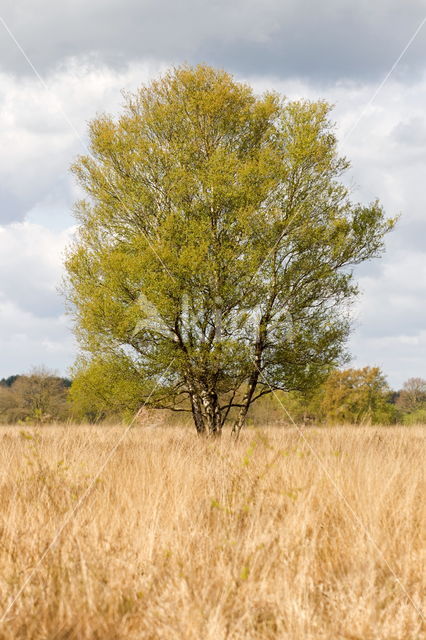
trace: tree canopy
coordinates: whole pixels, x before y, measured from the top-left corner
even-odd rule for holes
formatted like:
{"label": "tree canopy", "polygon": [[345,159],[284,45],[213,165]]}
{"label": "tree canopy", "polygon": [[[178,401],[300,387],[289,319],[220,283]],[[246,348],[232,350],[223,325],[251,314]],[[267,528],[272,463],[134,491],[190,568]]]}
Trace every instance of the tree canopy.
{"label": "tree canopy", "polygon": [[40,424],[62,420],[68,417],[69,407],[67,402],[68,390],[71,383],[68,379],[60,377],[55,373],[43,367],[32,369],[28,374],[14,375],[0,381],[0,423],[13,423],[21,421]]}
{"label": "tree canopy", "polygon": [[426,380],[419,377],[410,377],[404,384],[402,389],[399,393],[396,402],[401,409],[410,413],[425,407],[426,403]]}
{"label": "tree canopy", "polygon": [[124,402],[191,412],[198,432],[219,433],[231,411],[237,413],[233,429],[238,434],[252,402],[274,390],[306,390],[320,383],[331,369],[343,360],[349,327],[348,305],[357,293],[352,267],[382,253],[384,235],[393,225],[377,201],[365,206],[351,202],[342,178],[349,161],[339,156],[328,103],[287,100],[271,92],[257,97],[249,86],[235,81],[228,73],[205,66],[174,68],[159,79],[126,96],[123,113],[118,119],[102,114],[90,123],[90,154],[78,158],[72,169],[88,197],[74,207],[80,227],[66,259],[67,278],[66,289],[82,351],[77,372],[114,403],[121,402],[110,371],[119,372]]}
{"label": "tree canopy", "polygon": [[396,412],[395,407],[390,401],[391,391],[381,370],[377,367],[365,367],[361,369],[349,369],[341,371],[337,370],[332,372],[328,377],[320,391],[319,398],[319,409],[323,419],[328,423],[377,424],[388,424],[395,421]]}

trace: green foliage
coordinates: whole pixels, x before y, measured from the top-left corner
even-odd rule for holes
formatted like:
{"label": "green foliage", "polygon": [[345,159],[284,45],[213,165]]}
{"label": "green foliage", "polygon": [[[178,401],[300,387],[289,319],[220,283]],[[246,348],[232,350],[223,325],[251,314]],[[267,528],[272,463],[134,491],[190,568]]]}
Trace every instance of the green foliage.
{"label": "green foliage", "polygon": [[382,253],[384,235],[393,225],[377,202],[365,207],[350,202],[348,192],[339,179],[349,163],[337,155],[337,141],[329,118],[330,106],[323,102],[287,101],[272,93],[257,98],[248,86],[235,82],[229,74],[205,66],[177,68],[126,99],[123,114],[116,120],[104,114],[90,123],[90,156],[80,157],[72,168],[88,198],[75,206],[80,228],[66,260],[68,300],[76,321],[76,330],[84,356],[72,392],[84,404],[85,389],[97,389],[93,407],[96,415],[107,406],[114,408],[146,402],[151,406],[191,410],[198,431],[219,432],[231,407],[240,410],[234,428],[239,432],[251,404],[270,389],[307,391],[322,382],[331,368],[342,362],[349,324],[345,309],[357,291],[352,278],[353,266]]}
{"label": "green foliage", "polygon": [[284,392],[279,390],[272,394],[266,395],[258,400],[253,406],[250,411],[248,422],[258,426],[263,426],[286,423],[290,425],[293,421],[299,424],[310,424],[319,421],[318,398],[318,393],[313,392],[305,393],[297,391]]}
{"label": "green foliage", "polygon": [[125,358],[116,358],[108,360],[92,360],[88,362],[81,359],[74,367],[73,381],[70,392],[70,398],[73,410],[73,417],[77,420],[87,420],[91,422],[97,422],[108,416],[122,417],[129,412],[135,412],[140,407],[142,396],[142,388],[140,375]]}
{"label": "green foliage", "polygon": [[409,425],[422,424],[426,424],[426,407],[424,408],[420,408],[410,413],[404,414],[402,420],[404,424]]}

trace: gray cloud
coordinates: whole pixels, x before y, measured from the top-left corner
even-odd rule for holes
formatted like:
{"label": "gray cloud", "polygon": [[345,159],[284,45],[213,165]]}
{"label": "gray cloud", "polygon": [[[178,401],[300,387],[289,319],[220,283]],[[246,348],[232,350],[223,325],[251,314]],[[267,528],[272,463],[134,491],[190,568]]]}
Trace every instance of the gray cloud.
{"label": "gray cloud", "polygon": [[404,120],[397,124],[391,134],[397,144],[408,145],[414,153],[418,148],[421,153],[424,160],[424,152],[426,148],[426,123],[424,119],[419,116],[414,116],[414,117]]}
{"label": "gray cloud", "polygon": [[[314,0],[208,0],[183,0],[179,3],[172,0],[90,0],[65,0],[59,3],[49,0],[43,1],[43,10],[31,0],[18,0],[3,8],[3,16],[12,31],[36,67],[43,72],[51,70],[66,58],[84,55],[119,68],[133,61],[152,59],[176,63],[201,61],[225,67],[240,74],[273,74],[279,77],[304,77],[312,82],[342,79],[376,79],[388,70],[426,13],[425,0],[412,0],[408,3],[397,0],[378,0],[373,3],[367,0],[330,0],[321,3]],[[424,68],[425,35],[421,33],[407,53],[398,71],[402,77],[410,78]],[[27,63],[5,33],[0,42],[0,61],[3,69],[17,73],[30,73]]]}

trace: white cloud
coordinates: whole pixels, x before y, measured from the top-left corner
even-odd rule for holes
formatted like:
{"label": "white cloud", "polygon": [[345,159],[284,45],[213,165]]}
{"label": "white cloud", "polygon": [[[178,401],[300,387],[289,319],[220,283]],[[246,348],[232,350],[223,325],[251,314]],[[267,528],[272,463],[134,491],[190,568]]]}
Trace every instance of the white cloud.
{"label": "white cloud", "polygon": [[100,111],[116,111],[123,101],[121,91],[133,89],[156,74],[165,65],[135,64],[121,73],[104,66],[95,66],[86,59],[69,61],[45,80],[46,87],[36,78],[19,78],[0,72],[0,145],[4,152],[0,157],[0,196],[2,203],[0,211],[0,224],[24,219],[28,212],[46,199],[54,196],[61,207],[69,209],[74,199],[75,187],[69,172],[70,165],[76,155],[87,152],[87,122]]}
{"label": "white cloud", "polygon": [[57,289],[62,272],[62,256],[65,245],[71,237],[72,229],[56,233],[37,225],[26,222],[0,227],[0,377],[28,370],[33,365],[44,364],[63,373],[74,359],[75,345],[70,330],[70,321],[64,314],[63,301],[59,298]]}
{"label": "white cloud", "polygon": [[12,303],[23,311],[31,313],[38,317],[55,317],[63,311],[63,304],[59,299],[57,289],[62,271],[63,254],[65,246],[71,237],[72,229],[56,233],[44,227],[26,222],[0,227],[0,295],[2,299]]}
{"label": "white cloud", "polygon": [[41,318],[32,313],[21,309],[11,302],[0,299],[0,377],[6,377],[15,373],[21,373],[41,364],[62,374],[66,374],[75,357],[76,346],[70,330],[69,319],[62,314],[55,317],[45,317]]}

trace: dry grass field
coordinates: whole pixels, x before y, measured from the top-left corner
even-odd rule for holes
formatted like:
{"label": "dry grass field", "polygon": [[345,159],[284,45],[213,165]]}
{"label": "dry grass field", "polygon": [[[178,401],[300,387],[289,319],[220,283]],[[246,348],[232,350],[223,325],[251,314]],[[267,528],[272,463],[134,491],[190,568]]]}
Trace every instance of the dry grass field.
{"label": "dry grass field", "polygon": [[189,429],[145,426],[131,428],[94,484],[93,481],[123,431],[118,427],[44,427],[40,429],[2,428],[0,432],[0,556],[1,640],[63,640],[67,639],[132,640],[250,640],[254,639],[323,640],[419,640],[426,637],[421,611],[424,586],[424,476],[425,432],[420,427],[304,429],[303,436],[294,428],[247,429],[236,446],[226,432],[220,441],[202,441]]}

